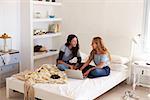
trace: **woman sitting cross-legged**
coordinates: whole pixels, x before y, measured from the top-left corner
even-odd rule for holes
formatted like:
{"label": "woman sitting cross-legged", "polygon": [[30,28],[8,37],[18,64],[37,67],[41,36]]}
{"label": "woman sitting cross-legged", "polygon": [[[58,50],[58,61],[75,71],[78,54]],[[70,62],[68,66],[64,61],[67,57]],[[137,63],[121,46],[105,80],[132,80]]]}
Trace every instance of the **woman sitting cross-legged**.
{"label": "woman sitting cross-legged", "polygon": [[[67,41],[60,49],[59,55],[57,59],[57,65],[58,69],[62,70],[60,71],[65,71],[67,69],[76,69],[79,64],[81,63],[81,59],[79,51],[79,44],[77,36],[73,34],[70,34],[67,39]],[[77,57],[77,63],[70,63],[69,61],[75,57]]]}
{"label": "woman sitting cross-legged", "polygon": [[[95,37],[94,39],[93,37],[92,43],[92,45],[91,43],[93,49],[90,54],[89,58],[85,63],[81,65],[80,70],[82,70],[84,77],[94,78],[98,77],[107,76],[110,74],[110,66],[109,68],[110,60],[110,55],[106,47],[104,46],[103,41],[101,37]],[[96,66],[93,66],[89,65],[92,60],[94,61],[95,65]]]}

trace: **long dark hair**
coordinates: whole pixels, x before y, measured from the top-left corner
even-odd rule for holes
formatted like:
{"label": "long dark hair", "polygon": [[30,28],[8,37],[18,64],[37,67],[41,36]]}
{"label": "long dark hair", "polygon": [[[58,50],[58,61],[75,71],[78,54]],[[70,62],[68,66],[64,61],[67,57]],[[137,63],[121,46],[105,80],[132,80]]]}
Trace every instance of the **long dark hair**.
{"label": "long dark hair", "polygon": [[65,44],[67,46],[69,46],[71,41],[73,38],[77,38],[77,43],[76,47],[72,47],[71,51],[72,51],[73,56],[76,57],[79,49],[79,42],[77,36],[73,34],[70,34],[69,36],[68,34],[67,41]]}

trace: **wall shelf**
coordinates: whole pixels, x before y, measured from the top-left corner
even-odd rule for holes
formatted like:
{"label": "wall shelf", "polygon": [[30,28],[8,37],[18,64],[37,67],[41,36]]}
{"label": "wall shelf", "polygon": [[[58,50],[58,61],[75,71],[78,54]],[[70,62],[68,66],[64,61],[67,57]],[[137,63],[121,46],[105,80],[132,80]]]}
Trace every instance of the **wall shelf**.
{"label": "wall shelf", "polygon": [[60,18],[38,18],[40,19],[35,18],[34,17],[33,22],[55,22],[63,20]]}
{"label": "wall shelf", "polygon": [[33,39],[38,39],[49,38],[54,37],[61,36],[62,33],[47,33],[49,34],[41,35],[37,35],[33,36]]}
{"label": "wall shelf", "polygon": [[58,2],[52,2],[40,1],[33,1],[34,6],[35,5],[39,5],[50,6],[61,6],[62,4]]}
{"label": "wall shelf", "polygon": [[[38,66],[44,63],[49,63],[53,64],[56,62],[52,62],[56,60],[56,56],[59,52],[60,51],[50,51],[46,53],[39,52],[34,53],[34,46],[37,45],[42,45],[42,46],[47,48],[48,49],[56,49],[58,50],[60,47],[60,43],[61,31],[57,33],[52,33],[41,35],[34,35],[34,30],[39,29],[47,31],[49,30],[49,25],[52,24],[59,24],[60,26],[62,19],[61,17],[59,8],[54,9],[56,8],[54,7],[61,6],[62,4],[62,3],[57,1],[55,2],[47,2],[43,0],[42,1],[34,0],[20,0],[20,7],[21,13],[20,11],[21,17],[20,15],[21,31],[21,41],[20,39],[21,45],[21,49],[20,47],[21,55],[21,71],[23,71],[27,69],[33,69]],[[55,16],[55,18],[48,18],[48,14],[51,14]],[[39,18],[34,18],[39,15],[36,12],[40,12],[39,16],[41,17]],[[48,59],[44,59],[45,57],[49,57]],[[35,15],[37,14],[37,16]],[[37,59],[39,60],[36,60]]]}
{"label": "wall shelf", "polygon": [[45,53],[47,52],[38,52],[34,53],[34,60],[35,60],[47,57],[55,55],[59,53],[59,51],[48,51],[50,52]]}

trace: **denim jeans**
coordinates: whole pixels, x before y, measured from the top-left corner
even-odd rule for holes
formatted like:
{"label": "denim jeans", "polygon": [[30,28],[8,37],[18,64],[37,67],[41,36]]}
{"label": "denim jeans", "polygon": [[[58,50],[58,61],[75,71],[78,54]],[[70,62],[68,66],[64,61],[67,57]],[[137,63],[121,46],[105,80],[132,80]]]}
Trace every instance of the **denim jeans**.
{"label": "denim jeans", "polygon": [[[91,71],[90,72],[87,77],[90,78],[94,78],[98,77],[107,76],[110,74],[110,67],[108,66],[106,66],[102,68],[97,68]],[[82,71],[83,74],[88,70],[91,68],[95,67],[96,66],[89,65],[85,67]],[[84,63],[82,63],[81,62],[80,67],[83,66]]]}
{"label": "denim jeans", "polygon": [[[106,66],[102,68],[97,68],[89,72],[91,73],[88,74],[88,78],[94,78],[98,77],[107,76],[110,74],[110,70],[109,66]],[[61,69],[59,70],[64,71],[71,68],[69,68],[69,67],[63,64],[59,64],[57,65],[58,69]],[[94,66],[89,65],[83,69],[82,72],[83,73],[84,73],[89,69],[93,67],[96,67]],[[82,63],[81,63],[79,68],[84,64]],[[72,63],[72,65],[73,65],[73,64]]]}
{"label": "denim jeans", "polygon": [[[64,71],[71,68],[69,68],[69,67],[64,64],[57,64],[58,69],[62,71]],[[64,62],[70,65],[76,65],[76,63]],[[75,66],[78,67],[80,66]]]}
{"label": "denim jeans", "polygon": [[88,76],[90,78],[94,78],[99,77],[108,76],[110,74],[110,70],[109,66],[106,66],[102,68],[97,68],[91,71],[90,72]]}
{"label": "denim jeans", "polygon": [[64,71],[68,69],[69,69],[69,67],[63,64],[58,64],[57,66],[59,70]]}

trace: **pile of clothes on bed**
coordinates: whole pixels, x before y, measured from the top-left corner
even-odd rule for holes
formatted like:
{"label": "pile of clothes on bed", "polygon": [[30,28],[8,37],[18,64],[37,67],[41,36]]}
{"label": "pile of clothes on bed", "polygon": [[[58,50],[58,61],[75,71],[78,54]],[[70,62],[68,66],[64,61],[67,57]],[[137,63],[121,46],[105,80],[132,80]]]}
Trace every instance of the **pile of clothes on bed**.
{"label": "pile of clothes on bed", "polygon": [[61,71],[54,65],[45,64],[35,70],[33,71],[26,71],[19,73],[15,75],[12,76],[20,80],[25,81],[24,88],[24,100],[34,100],[34,90],[33,85],[37,84],[38,83],[43,83],[58,84],[65,84],[67,81],[67,77],[65,73]]}

